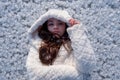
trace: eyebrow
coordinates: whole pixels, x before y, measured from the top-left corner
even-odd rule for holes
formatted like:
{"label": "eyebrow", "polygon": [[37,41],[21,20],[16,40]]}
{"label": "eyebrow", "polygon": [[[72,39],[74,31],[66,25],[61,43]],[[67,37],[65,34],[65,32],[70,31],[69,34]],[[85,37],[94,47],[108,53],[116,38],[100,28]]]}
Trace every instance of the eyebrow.
{"label": "eyebrow", "polygon": [[48,20],[47,22],[54,22],[52,20]]}
{"label": "eyebrow", "polygon": [[64,21],[58,20],[59,22],[63,22]]}
{"label": "eyebrow", "polygon": [[53,21],[52,20],[48,20],[47,23],[53,23]]}

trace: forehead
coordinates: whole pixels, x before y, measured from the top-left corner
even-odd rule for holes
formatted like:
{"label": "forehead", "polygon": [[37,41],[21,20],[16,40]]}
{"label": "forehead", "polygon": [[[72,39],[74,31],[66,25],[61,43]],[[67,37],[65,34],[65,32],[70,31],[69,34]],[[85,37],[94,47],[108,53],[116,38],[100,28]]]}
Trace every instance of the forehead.
{"label": "forehead", "polygon": [[51,18],[46,21],[50,22],[57,21],[59,22],[63,22],[63,21],[53,18]]}

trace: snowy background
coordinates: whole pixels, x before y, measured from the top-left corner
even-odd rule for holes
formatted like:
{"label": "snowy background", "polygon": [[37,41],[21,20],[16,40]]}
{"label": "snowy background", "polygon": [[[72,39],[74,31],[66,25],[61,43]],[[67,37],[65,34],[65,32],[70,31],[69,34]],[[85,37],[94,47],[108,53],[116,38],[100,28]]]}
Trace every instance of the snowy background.
{"label": "snowy background", "polygon": [[27,40],[26,33],[27,31],[33,23],[39,16],[47,11],[47,10],[52,8],[63,9],[67,10],[71,16],[81,21],[86,27],[88,31],[88,37],[90,40],[96,55],[97,55],[97,66],[93,72],[92,76],[92,80],[120,80],[120,0],[0,0],[0,80],[28,80],[27,78],[25,64],[29,49],[28,42],[28,38]]}

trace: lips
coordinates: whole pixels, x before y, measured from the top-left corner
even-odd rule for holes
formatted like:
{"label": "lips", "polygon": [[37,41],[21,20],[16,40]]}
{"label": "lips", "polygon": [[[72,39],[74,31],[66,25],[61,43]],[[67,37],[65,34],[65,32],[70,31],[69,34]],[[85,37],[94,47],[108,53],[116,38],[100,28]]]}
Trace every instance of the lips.
{"label": "lips", "polygon": [[59,31],[53,31],[53,33],[59,33]]}

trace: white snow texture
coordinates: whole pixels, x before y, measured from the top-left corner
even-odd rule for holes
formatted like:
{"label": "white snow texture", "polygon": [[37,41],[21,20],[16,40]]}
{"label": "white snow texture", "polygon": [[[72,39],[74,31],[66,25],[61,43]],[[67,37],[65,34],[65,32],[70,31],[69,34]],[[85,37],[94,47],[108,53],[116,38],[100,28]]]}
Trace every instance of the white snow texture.
{"label": "white snow texture", "polygon": [[79,20],[86,27],[87,31],[87,35],[90,41],[96,55],[97,60],[97,64],[95,65],[95,69],[87,76],[91,76],[92,77],[88,79],[85,75],[84,80],[120,80],[120,0],[0,0],[0,80],[30,80],[27,78],[27,74],[25,65],[30,46],[28,46],[28,40],[26,32],[27,32],[30,27],[34,22],[36,20],[40,17],[39,16],[46,12],[49,9],[53,8],[58,9],[62,9],[67,10],[72,17]]}

